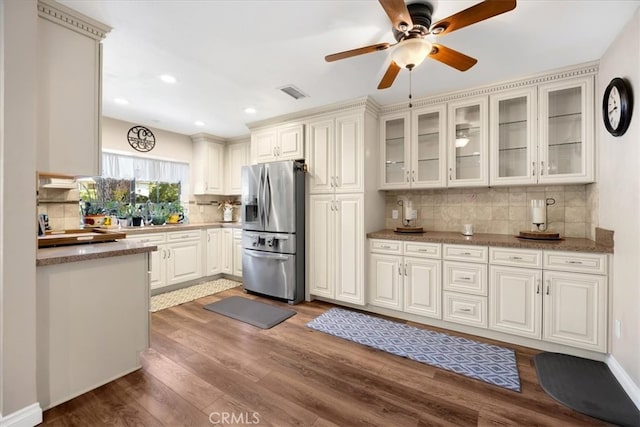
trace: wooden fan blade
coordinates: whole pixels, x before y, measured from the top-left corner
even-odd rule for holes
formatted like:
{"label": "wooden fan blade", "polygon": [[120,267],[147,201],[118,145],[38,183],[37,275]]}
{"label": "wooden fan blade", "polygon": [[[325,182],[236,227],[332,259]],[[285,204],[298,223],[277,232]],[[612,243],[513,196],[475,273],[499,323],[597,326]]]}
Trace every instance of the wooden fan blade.
{"label": "wooden fan blade", "polygon": [[377,88],[380,89],[385,89],[391,87],[396,77],[401,69],[401,67],[397,65],[394,61],[392,61],[386,71],[384,75]]}
{"label": "wooden fan blade", "polygon": [[431,52],[428,56],[438,61],[461,71],[466,71],[477,63],[477,60],[453,49],[447,47],[439,44],[434,44]]}
{"label": "wooden fan blade", "polygon": [[379,2],[389,17],[395,29],[401,32],[404,32],[413,27],[413,23],[409,12],[404,1],[405,0],[379,0]]}
{"label": "wooden fan blade", "polygon": [[[441,20],[432,25],[431,30],[432,34],[443,35],[473,24],[512,10],[516,7],[516,0],[487,0]],[[438,32],[437,28],[443,28]]]}
{"label": "wooden fan blade", "polygon": [[347,58],[359,55],[370,53],[387,49],[391,46],[389,43],[380,43],[378,44],[372,45],[355,49],[345,51],[325,56],[325,60],[328,62],[332,62],[338,60]]}

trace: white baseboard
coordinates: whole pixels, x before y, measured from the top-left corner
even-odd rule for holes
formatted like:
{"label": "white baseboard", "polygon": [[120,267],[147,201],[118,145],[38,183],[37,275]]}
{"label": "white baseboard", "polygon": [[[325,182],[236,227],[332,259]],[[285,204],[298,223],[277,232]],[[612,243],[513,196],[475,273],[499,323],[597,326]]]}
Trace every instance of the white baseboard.
{"label": "white baseboard", "polygon": [[618,362],[613,355],[609,354],[607,358],[606,362],[608,366],[618,381],[634,403],[637,408],[640,409],[640,388],[632,379]]}
{"label": "white baseboard", "polygon": [[21,409],[5,417],[0,416],[0,427],[33,427],[41,423],[42,423],[42,410],[38,402]]}

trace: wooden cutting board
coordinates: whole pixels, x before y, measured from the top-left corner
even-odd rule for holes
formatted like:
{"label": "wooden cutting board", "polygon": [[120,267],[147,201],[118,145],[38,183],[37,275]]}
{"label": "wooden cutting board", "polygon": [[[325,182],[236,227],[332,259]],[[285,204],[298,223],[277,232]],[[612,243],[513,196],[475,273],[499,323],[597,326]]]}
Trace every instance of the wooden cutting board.
{"label": "wooden cutting board", "polygon": [[38,236],[38,248],[65,245],[69,245],[90,243],[99,242],[113,241],[126,238],[126,234],[121,232],[114,232],[95,228],[93,229],[74,229],[59,231],[47,231],[44,236]]}

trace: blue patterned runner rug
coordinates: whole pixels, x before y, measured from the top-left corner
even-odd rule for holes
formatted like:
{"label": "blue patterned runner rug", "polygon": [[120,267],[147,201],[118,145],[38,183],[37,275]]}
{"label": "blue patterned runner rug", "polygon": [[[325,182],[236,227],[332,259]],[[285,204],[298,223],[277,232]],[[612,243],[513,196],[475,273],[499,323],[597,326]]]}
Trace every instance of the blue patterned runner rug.
{"label": "blue patterned runner rug", "polygon": [[307,327],[396,355],[454,372],[514,391],[521,390],[515,355],[513,350],[443,333],[422,329],[364,314],[338,308],[332,308],[308,323]]}

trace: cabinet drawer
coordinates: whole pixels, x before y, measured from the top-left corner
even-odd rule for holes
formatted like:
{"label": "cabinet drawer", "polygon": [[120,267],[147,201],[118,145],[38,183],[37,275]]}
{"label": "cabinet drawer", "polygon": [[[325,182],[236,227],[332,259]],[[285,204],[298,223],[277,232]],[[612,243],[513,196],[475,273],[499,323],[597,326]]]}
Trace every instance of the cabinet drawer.
{"label": "cabinet drawer", "polygon": [[468,325],[485,328],[487,327],[487,298],[485,297],[461,294],[450,292],[443,292],[443,320]]}
{"label": "cabinet drawer", "polygon": [[444,271],[443,278],[443,289],[446,290],[477,295],[486,296],[488,287],[487,282],[488,270],[486,264],[478,264],[444,261],[443,266]]}
{"label": "cabinet drawer", "polygon": [[402,241],[387,240],[371,239],[370,242],[370,248],[371,252],[391,254],[402,254]]}
{"label": "cabinet drawer", "polygon": [[488,247],[481,246],[457,245],[443,244],[443,258],[447,260],[452,260],[487,263],[488,259]]}
{"label": "cabinet drawer", "polygon": [[148,245],[164,244],[166,240],[166,233],[153,233],[155,234],[133,235],[127,237],[127,240],[139,242]]}
{"label": "cabinet drawer", "polygon": [[489,250],[489,262],[492,264],[510,266],[519,266],[533,268],[542,268],[542,250],[536,250],[516,249],[492,247]]}
{"label": "cabinet drawer", "polygon": [[543,269],[566,271],[586,273],[597,274],[607,274],[607,254],[598,254],[571,252],[545,251],[543,253]]}
{"label": "cabinet drawer", "polygon": [[433,243],[404,242],[404,254],[407,256],[441,259],[441,244]]}
{"label": "cabinet drawer", "polygon": [[201,230],[189,230],[185,231],[171,232],[167,233],[167,241],[170,242],[199,239],[201,238]]}

